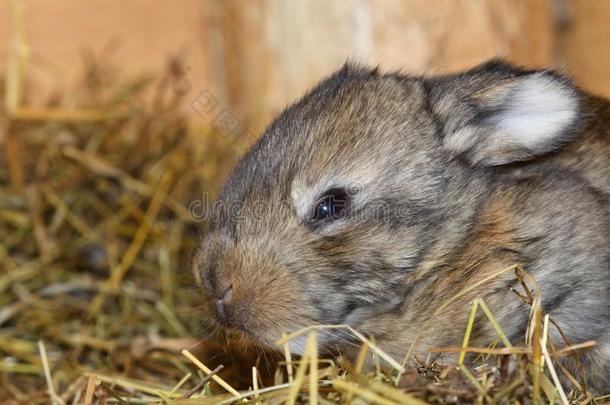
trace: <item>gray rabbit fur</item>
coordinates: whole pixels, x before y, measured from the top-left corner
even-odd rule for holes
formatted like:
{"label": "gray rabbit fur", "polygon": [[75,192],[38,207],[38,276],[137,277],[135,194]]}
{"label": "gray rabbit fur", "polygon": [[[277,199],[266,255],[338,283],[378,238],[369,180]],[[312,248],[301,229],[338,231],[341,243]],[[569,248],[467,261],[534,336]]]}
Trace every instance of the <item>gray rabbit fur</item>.
{"label": "gray rabbit fur", "polygon": [[[315,324],[347,324],[369,336],[396,359],[401,359],[416,335],[420,334],[415,353],[424,357],[429,346],[461,345],[471,300],[482,297],[513,344],[522,344],[530,309],[509,289],[518,285],[514,272],[505,273],[463,295],[430,322],[431,313],[443,302],[500,269],[519,263],[541,287],[543,309],[556,321],[572,343],[595,339],[597,346],[580,354],[590,388],[598,392],[609,391],[610,375],[610,102],[577,89],[568,78],[549,70],[526,70],[500,61],[492,61],[460,74],[426,77],[387,73],[349,63],[281,113],[236,167],[215,204],[211,223],[195,256],[193,270],[211,319],[224,330],[236,332],[273,348],[282,334]],[[349,354],[355,342],[346,333],[321,333],[320,348],[336,347]],[[481,319],[477,321],[471,345],[487,345],[496,333]],[[304,350],[303,338],[290,343],[296,353]],[[550,338],[560,346],[565,344],[554,327]],[[566,358],[563,364],[576,375],[574,358]]]}

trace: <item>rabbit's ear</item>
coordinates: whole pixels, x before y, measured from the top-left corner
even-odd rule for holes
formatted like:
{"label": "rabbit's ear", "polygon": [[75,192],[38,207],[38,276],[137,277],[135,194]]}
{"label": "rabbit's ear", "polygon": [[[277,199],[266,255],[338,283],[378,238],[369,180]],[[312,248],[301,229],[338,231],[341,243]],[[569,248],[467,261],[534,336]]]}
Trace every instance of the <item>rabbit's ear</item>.
{"label": "rabbit's ear", "polygon": [[485,165],[498,165],[525,160],[554,150],[577,135],[582,118],[580,93],[567,79],[550,71],[527,71],[499,62],[492,62],[463,74],[443,77],[430,82],[432,108],[442,122],[444,147],[454,153],[462,156],[474,164]]}

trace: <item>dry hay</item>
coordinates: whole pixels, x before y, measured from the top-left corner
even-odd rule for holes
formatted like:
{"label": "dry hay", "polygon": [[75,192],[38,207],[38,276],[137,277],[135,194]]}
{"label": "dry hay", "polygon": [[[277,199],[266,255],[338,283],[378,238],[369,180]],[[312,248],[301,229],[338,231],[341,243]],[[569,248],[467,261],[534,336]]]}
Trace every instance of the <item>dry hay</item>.
{"label": "dry hay", "polygon": [[[580,386],[581,375],[568,377],[572,384],[561,386],[557,376],[565,372],[556,358],[591,348],[593,341],[575,346],[547,339],[553,321],[542,313],[534,281],[516,266],[500,270],[495,275],[511,271],[521,280],[522,290],[515,298],[524,300],[532,307],[530,327],[522,345],[509,342],[483,301],[475,300],[462,345],[454,348],[433,348],[427,360],[409,356],[411,349],[405,347],[406,359],[392,359],[366,337],[352,331],[363,343],[360,355],[353,363],[343,358],[321,358],[317,350],[317,333],[328,326],[314,327],[283,337],[283,355],[227,351],[212,340],[204,339],[198,307],[199,301],[188,271],[191,252],[197,242],[196,227],[187,207],[205,191],[213,192],[234,160],[239,140],[222,136],[209,129],[193,129],[181,111],[184,101],[171,85],[181,76],[180,65],[173,61],[160,79],[145,77],[124,81],[98,64],[89,64],[76,96],[51,100],[43,109],[26,109],[7,102],[2,117],[0,179],[0,402],[16,404],[192,403],[197,404],[262,403],[375,403],[384,404],[536,402],[602,403],[607,397],[595,398]],[[467,346],[477,308],[483,311],[499,337],[483,349]],[[306,353],[300,358],[291,355],[285,342],[303,332],[308,336]],[[459,353],[459,368],[445,364],[438,353]],[[465,352],[479,353],[471,366],[463,365]],[[451,300],[440,304],[431,317],[451,304]],[[9,100],[12,83],[1,94]]]}

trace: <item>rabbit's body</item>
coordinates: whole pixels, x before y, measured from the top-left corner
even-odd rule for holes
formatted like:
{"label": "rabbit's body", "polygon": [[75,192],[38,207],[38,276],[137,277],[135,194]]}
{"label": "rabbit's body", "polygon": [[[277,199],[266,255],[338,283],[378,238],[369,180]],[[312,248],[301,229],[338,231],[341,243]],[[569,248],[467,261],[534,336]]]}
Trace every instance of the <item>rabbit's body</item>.
{"label": "rabbit's body", "polygon": [[[518,283],[513,273],[505,273],[461,296],[432,320],[434,309],[466,288],[510,265],[519,264],[535,277],[542,290],[543,305],[573,343],[596,339],[598,346],[582,357],[591,386],[603,392],[610,386],[610,108],[607,101],[580,94],[566,79],[549,72],[523,70],[496,61],[459,75],[432,78],[410,77],[347,66],[281,114],[238,166],[219,197],[211,227],[195,260],[194,274],[218,323],[272,346],[281,335],[312,324],[347,324],[372,337],[398,360],[419,334],[417,353],[424,354],[429,346],[460,345],[472,299],[483,298],[514,344],[525,336],[529,308],[509,290]],[[495,332],[480,319],[473,334],[473,344],[488,344]],[[350,349],[347,335],[323,334],[320,345]],[[552,328],[552,341],[562,344],[561,336]],[[292,349],[301,350],[303,341],[295,341]]]}

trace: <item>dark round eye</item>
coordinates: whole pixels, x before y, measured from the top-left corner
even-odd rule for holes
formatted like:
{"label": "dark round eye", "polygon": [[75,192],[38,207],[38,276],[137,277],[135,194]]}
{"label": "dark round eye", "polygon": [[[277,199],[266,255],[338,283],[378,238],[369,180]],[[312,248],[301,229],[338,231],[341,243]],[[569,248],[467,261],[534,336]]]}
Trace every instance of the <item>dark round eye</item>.
{"label": "dark round eye", "polygon": [[345,190],[341,189],[330,189],[316,203],[314,207],[314,211],[312,215],[312,220],[315,221],[332,220],[340,218],[346,213],[348,202],[348,196]]}

